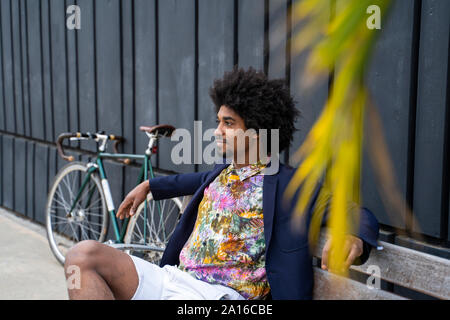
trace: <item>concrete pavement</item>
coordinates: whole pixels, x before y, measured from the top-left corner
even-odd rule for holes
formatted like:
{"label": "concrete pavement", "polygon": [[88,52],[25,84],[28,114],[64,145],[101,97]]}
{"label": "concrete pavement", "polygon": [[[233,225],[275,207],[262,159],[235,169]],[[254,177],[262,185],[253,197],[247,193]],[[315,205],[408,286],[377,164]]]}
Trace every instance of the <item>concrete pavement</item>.
{"label": "concrete pavement", "polygon": [[4,208],[0,208],[0,300],[56,300],[66,300],[68,297],[63,267],[59,263],[53,255],[50,249],[46,236],[45,228],[42,226],[17,216]]}

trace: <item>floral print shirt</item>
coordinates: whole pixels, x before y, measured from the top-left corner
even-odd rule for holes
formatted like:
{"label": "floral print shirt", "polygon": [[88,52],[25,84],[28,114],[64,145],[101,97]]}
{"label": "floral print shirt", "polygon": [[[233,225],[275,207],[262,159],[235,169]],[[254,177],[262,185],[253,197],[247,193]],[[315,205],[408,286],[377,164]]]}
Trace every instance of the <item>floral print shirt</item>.
{"label": "floral print shirt", "polygon": [[204,197],[199,205],[197,219],[192,233],[181,252],[179,268],[200,280],[213,284],[220,284],[234,289],[247,299],[260,299],[265,297],[270,291],[266,276],[265,263],[265,240],[264,236],[262,203],[263,199],[263,170],[265,165],[258,161],[257,163],[244,167],[236,169],[233,163],[222,171],[216,178],[204,191]]}

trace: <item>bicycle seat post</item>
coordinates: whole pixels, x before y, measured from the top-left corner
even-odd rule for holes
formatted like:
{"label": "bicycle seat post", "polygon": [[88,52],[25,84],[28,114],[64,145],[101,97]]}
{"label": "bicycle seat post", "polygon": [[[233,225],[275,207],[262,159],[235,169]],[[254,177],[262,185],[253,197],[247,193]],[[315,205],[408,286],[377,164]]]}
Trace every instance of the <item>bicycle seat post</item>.
{"label": "bicycle seat post", "polygon": [[97,142],[101,142],[101,144],[99,148],[100,151],[103,152],[106,150],[106,145],[108,138],[108,136],[106,135],[97,133],[96,136],[96,138],[94,140]]}
{"label": "bicycle seat post", "polygon": [[145,150],[145,154],[151,156],[153,152],[153,147],[158,138],[157,134],[151,134],[147,132],[145,132],[148,137],[149,137],[149,141],[147,149]]}

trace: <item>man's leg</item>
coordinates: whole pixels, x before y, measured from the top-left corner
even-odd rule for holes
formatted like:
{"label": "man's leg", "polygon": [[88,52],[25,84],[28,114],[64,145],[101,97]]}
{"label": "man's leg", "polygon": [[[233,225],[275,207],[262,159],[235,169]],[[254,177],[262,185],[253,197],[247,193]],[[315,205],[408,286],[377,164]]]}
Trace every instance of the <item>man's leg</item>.
{"label": "man's leg", "polygon": [[69,299],[131,299],[138,287],[139,279],[133,262],[129,255],[121,251],[92,240],[87,240],[79,243],[70,250],[66,256],[65,266],[64,266],[66,277],[70,276],[67,271],[70,266],[74,266],[79,268],[81,277],[80,282],[80,288],[68,289]]}

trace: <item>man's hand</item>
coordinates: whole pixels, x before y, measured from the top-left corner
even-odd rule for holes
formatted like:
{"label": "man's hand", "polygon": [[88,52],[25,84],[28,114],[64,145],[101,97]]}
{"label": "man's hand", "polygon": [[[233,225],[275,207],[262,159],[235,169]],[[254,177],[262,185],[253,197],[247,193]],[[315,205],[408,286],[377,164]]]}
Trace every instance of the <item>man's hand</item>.
{"label": "man's hand", "polygon": [[[359,238],[355,236],[351,235],[346,235],[346,238],[344,248],[344,252],[346,256],[345,267],[347,270],[357,257],[361,256],[363,252],[363,241]],[[328,270],[328,263],[330,254],[330,250],[332,250],[332,241],[330,237],[326,242],[323,249],[322,254],[322,264],[321,266],[323,270]]]}
{"label": "man's hand", "polygon": [[130,191],[121,204],[116,215],[119,219],[123,219],[134,215],[139,205],[146,199],[147,195],[150,191],[149,186],[149,181],[147,180],[137,186],[131,191]]}

